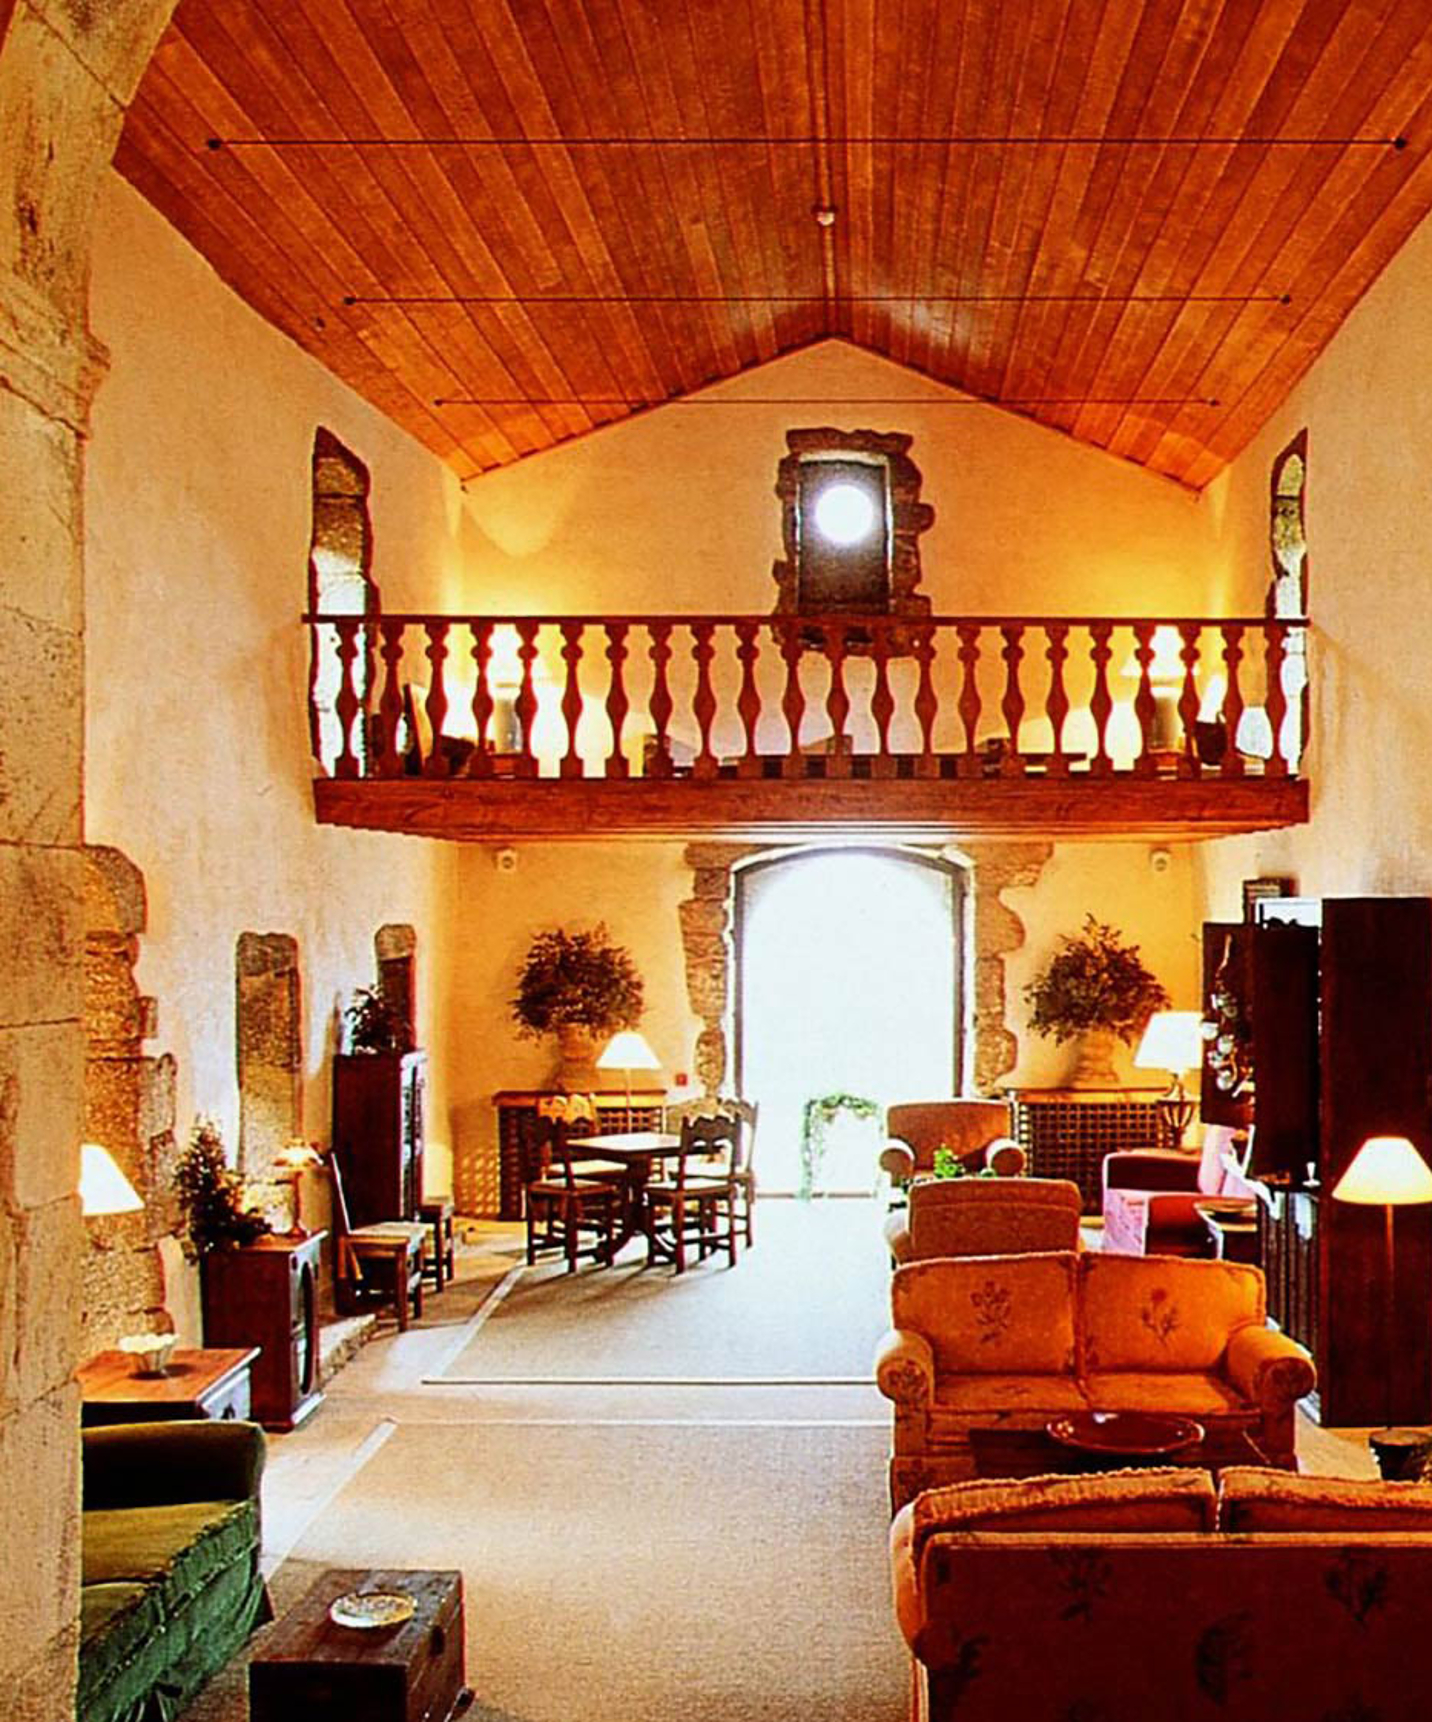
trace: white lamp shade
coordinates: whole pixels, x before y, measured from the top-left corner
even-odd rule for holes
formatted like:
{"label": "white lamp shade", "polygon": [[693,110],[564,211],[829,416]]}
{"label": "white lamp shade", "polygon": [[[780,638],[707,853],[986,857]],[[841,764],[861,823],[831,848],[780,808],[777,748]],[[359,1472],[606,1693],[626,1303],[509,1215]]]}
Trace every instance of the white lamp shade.
{"label": "white lamp shade", "polygon": [[661,1069],[660,1061],[642,1035],[635,1031],[620,1031],[612,1037],[596,1060],[596,1066],[601,1069],[640,1070],[652,1071]]}
{"label": "white lamp shade", "polygon": [[1432,1170],[1413,1144],[1406,1137],[1382,1136],[1366,1140],[1332,1191],[1333,1199],[1357,1204],[1387,1206],[1432,1203]]}
{"label": "white lamp shade", "polygon": [[144,1207],[142,1199],[106,1149],[98,1144],[83,1143],[80,1188],[83,1214],[88,1217],[139,1211]]}
{"label": "white lamp shade", "polygon": [[1136,1067],[1161,1069],[1179,1075],[1198,1067],[1202,1057],[1202,1017],[1197,1011],[1158,1011],[1151,1016],[1133,1060]]}

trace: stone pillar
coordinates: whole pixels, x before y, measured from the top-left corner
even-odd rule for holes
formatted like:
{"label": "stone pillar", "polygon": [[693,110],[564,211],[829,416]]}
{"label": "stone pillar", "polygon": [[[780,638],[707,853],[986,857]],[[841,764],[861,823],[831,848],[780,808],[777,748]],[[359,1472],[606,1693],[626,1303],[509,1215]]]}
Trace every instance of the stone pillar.
{"label": "stone pillar", "polygon": [[78,1393],[72,1377],[78,1354],[81,1229],[77,1191],[84,1081],[81,1003],[85,920],[82,871],[83,600],[82,439],[104,356],[85,327],[90,224],[96,187],[112,156],[126,108],[175,0],[20,0],[0,5],[0,473],[0,742],[0,931],[7,957],[0,969],[0,1499],[6,1503],[6,1559],[0,1563],[0,1665],[6,1676],[5,1711],[14,1722],[71,1722],[78,1623]]}
{"label": "stone pillar", "polygon": [[725,1027],[728,999],[730,905],[732,890],[732,869],[742,859],[761,852],[760,846],[712,843],[688,844],[683,856],[693,875],[692,896],[679,906],[688,998],[692,1010],[702,1021],[694,1053],[693,1068],[705,1095],[719,1094],[726,1072],[728,1053]]}
{"label": "stone pillar", "polygon": [[1050,843],[993,842],[964,845],[971,864],[973,889],[974,979],[974,1052],[973,1091],[980,1094],[992,1093],[1000,1078],[1015,1067],[1018,1059],[1018,1039],[1006,1024],[1006,957],[1025,943],[1025,924],[1000,896],[1006,888],[1034,886],[1054,850]]}

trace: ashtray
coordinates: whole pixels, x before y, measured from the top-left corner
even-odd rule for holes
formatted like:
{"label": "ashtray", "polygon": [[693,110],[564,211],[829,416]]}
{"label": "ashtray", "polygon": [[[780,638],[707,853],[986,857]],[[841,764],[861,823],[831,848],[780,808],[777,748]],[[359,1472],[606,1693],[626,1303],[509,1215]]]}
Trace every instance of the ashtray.
{"label": "ashtray", "polygon": [[416,1603],[410,1595],[400,1592],[376,1590],[347,1592],[336,1598],[329,1606],[329,1618],[335,1624],[346,1627],[369,1630],[397,1626],[412,1618],[416,1610]]}
{"label": "ashtray", "polygon": [[173,1333],[148,1333],[125,1336],[118,1341],[119,1349],[130,1356],[135,1372],[144,1375],[161,1375],[165,1373],[171,1355],[176,1346],[177,1336]]}

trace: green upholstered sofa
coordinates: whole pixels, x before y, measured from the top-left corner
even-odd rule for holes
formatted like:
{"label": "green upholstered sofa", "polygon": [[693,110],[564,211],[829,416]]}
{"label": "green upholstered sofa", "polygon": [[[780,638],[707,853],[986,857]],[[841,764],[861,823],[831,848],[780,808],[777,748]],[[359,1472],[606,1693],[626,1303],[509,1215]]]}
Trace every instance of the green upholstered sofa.
{"label": "green upholstered sofa", "polygon": [[76,1713],[80,1722],[168,1722],[271,1614],[259,1566],[260,1532],[259,1483],[264,1461],[264,1432],[253,1423],[201,1420],[112,1426],[83,1430],[83,1488],[81,1635]]}

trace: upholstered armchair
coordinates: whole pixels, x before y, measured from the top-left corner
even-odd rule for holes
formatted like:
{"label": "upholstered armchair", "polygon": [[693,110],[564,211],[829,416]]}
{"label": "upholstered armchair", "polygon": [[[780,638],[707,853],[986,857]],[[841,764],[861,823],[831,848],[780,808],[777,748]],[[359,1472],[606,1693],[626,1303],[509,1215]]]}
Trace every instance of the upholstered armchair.
{"label": "upholstered armchair", "polygon": [[901,1103],[888,1107],[886,1115],[887,1142],[880,1156],[880,1167],[897,1187],[909,1184],[918,1172],[933,1170],[935,1150],[948,1147],[972,1172],[988,1168],[1000,1176],[1017,1176],[1026,1169],[1025,1151],[1009,1136],[1013,1122],[1008,1101],[967,1098],[934,1101]]}
{"label": "upholstered armchair", "polygon": [[1211,1254],[1211,1240],[1195,1204],[1204,1199],[1246,1195],[1246,1186],[1227,1163],[1234,1132],[1209,1126],[1200,1155],[1162,1149],[1115,1152],[1105,1158],[1103,1169],[1104,1251],[1117,1254],[1199,1256]]}
{"label": "upholstered armchair", "polygon": [[1070,1180],[968,1176],[950,1179],[919,1179],[910,1186],[908,1207],[889,1214],[883,1232],[896,1264],[942,1256],[976,1256],[1050,1250],[1077,1251],[1082,1200],[1079,1187]]}

